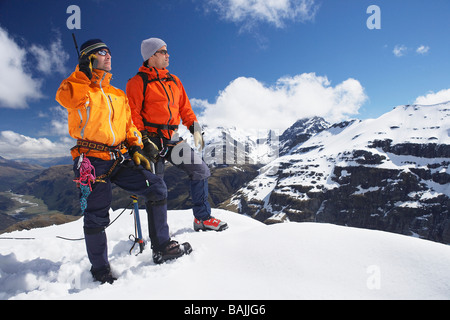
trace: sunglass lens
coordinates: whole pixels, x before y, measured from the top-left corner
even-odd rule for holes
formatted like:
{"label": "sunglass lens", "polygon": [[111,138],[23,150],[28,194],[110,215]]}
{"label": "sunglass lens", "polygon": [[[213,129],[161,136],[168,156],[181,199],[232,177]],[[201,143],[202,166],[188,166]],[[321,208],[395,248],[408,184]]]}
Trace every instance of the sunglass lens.
{"label": "sunglass lens", "polygon": [[110,52],[107,50],[101,50],[96,53],[102,56],[106,56],[107,52],[108,53]]}

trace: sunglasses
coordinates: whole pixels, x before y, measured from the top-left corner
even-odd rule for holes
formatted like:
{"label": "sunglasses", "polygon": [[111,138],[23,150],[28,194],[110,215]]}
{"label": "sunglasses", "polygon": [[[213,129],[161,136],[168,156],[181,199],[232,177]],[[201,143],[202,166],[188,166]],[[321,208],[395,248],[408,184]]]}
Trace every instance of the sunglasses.
{"label": "sunglasses", "polygon": [[163,55],[167,55],[168,53],[168,51],[166,50],[158,50],[160,51],[156,51],[155,53],[159,53]]}
{"label": "sunglasses", "polygon": [[106,54],[110,54],[111,55],[110,51],[105,49],[101,50],[96,52],[98,53],[95,53],[102,56],[106,56]]}

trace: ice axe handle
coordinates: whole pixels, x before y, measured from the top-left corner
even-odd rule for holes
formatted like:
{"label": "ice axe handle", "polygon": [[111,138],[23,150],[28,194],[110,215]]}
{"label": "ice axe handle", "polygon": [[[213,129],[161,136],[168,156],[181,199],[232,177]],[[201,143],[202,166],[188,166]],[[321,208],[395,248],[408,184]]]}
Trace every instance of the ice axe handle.
{"label": "ice axe handle", "polygon": [[76,38],[74,33],[72,33],[72,37],[74,42],[75,48],[79,59],[80,55],[77,43]]}
{"label": "ice axe handle", "polygon": [[134,208],[134,214],[135,222],[136,236],[134,236],[130,235],[129,239],[135,242],[130,250],[130,255],[134,247],[138,242],[140,251],[137,255],[143,252],[145,246],[145,242],[143,241],[141,227],[139,212],[139,208],[137,198],[136,196],[130,196],[133,200]]}

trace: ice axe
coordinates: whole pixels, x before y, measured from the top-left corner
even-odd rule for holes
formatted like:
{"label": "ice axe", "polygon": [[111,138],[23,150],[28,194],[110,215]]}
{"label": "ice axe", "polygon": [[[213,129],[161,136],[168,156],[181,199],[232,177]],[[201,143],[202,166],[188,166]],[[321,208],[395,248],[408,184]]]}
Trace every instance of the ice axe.
{"label": "ice axe", "polygon": [[75,48],[79,59],[80,55],[77,43],[75,36],[74,32],[73,34],[72,32],[72,37],[74,42]]}
{"label": "ice axe", "polygon": [[139,251],[136,255],[136,256],[143,252],[145,245],[145,243],[142,237],[142,233],[140,220],[139,211],[138,200],[137,196],[133,195],[131,197],[132,201],[133,199],[134,208],[133,213],[134,211],[135,231],[135,236],[131,235],[130,234],[129,239],[134,242],[133,245],[129,251],[130,255],[131,254],[134,248],[137,243],[139,244]]}

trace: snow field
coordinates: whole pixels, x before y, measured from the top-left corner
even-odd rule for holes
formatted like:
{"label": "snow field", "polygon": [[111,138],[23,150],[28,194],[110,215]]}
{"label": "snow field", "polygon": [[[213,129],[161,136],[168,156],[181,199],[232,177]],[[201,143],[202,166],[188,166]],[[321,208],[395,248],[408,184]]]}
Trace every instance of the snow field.
{"label": "snow field", "polygon": [[[153,264],[149,242],[142,254],[135,256],[128,253],[132,243],[127,237],[134,232],[133,217],[128,210],[112,225],[107,229],[110,262],[114,273],[120,278],[112,285],[94,283],[89,272],[90,265],[86,255],[84,241],[70,241],[58,239],[57,235],[72,238],[82,237],[82,219],[63,225],[5,234],[0,237],[33,237],[35,240],[0,240],[0,299],[200,299],[204,300],[313,299],[450,299],[450,246],[396,234],[317,223],[287,223],[268,226],[248,217],[218,209],[213,209],[213,215],[228,222],[230,228],[222,232],[194,232],[192,226],[193,218],[191,210],[168,211],[168,219],[172,237],[181,243],[186,241],[190,242],[194,250],[190,255],[159,265]],[[143,235],[148,235],[145,210],[140,210]],[[115,218],[122,210],[111,212],[111,219]]]}

